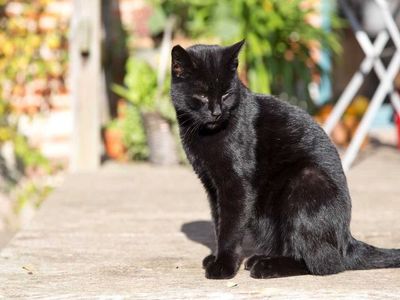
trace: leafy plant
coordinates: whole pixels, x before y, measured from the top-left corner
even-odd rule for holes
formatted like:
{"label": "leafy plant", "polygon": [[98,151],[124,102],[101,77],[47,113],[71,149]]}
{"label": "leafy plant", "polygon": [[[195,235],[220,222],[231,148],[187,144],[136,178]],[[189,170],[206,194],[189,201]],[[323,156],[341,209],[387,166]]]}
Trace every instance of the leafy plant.
{"label": "leafy plant", "polygon": [[147,159],[148,155],[148,149],[145,132],[144,130],[140,113],[136,107],[130,104],[123,108],[123,117],[117,118],[110,121],[106,126],[106,130],[117,130],[121,132],[122,136],[122,142],[127,152],[126,154],[128,158],[136,160],[142,160]]}
{"label": "leafy plant", "polygon": [[[11,118],[10,108],[7,102],[0,100],[0,150],[7,146],[13,151],[7,155],[9,157],[3,157],[3,152],[0,156],[0,163],[1,179],[0,191],[9,194],[14,207],[15,213],[19,213],[26,203],[31,202],[36,208],[43,201],[52,189],[44,180],[43,174],[49,174],[52,170],[49,161],[38,151],[30,146],[26,137],[22,135],[17,131],[17,127],[15,123],[15,119]],[[41,176],[35,176],[38,174],[42,174]]]}
{"label": "leafy plant", "polygon": [[27,98],[34,99],[37,109],[50,108],[49,97],[53,92],[65,92],[64,76],[67,68],[67,52],[66,24],[58,20],[56,16],[46,13],[46,7],[54,0],[40,0],[30,1],[26,0],[10,1],[0,0],[0,141],[0,167],[1,171],[0,192],[6,194],[17,212],[23,208],[26,203],[30,202],[35,206],[39,205],[51,189],[46,178],[56,170],[41,153],[30,145],[28,139],[18,131],[18,122],[20,114],[28,112],[18,108],[21,103],[27,106]]}
{"label": "leafy plant", "polygon": [[117,85],[113,85],[113,91],[129,102],[125,110],[125,117],[119,121],[124,138],[124,144],[128,152],[128,156],[134,159],[147,159],[149,152],[145,132],[143,125],[143,114],[154,112],[158,113],[171,123],[175,123],[175,113],[169,98],[169,79],[165,80],[163,87],[158,90],[157,83],[157,78],[155,70],[145,61],[139,59],[132,55],[128,60],[126,66],[126,75],[124,79],[124,86]]}
{"label": "leafy plant", "polygon": [[143,112],[154,111],[157,109],[157,102],[156,98],[157,82],[156,74],[149,64],[132,56],[128,60],[126,66],[126,75],[124,79],[124,85],[126,86],[114,85],[113,88],[114,92],[127,100]]}
{"label": "leafy plant", "polygon": [[43,183],[40,183],[35,180],[25,180],[21,183],[20,183],[14,194],[17,200],[16,202],[15,209],[16,213],[19,213],[24,207],[27,203],[32,203],[35,208],[38,208],[44,200],[50,193],[54,189],[47,185],[43,185]]}
{"label": "leafy plant", "polygon": [[145,131],[143,127],[142,120],[140,113],[134,106],[128,105],[126,109],[126,118],[123,125],[123,142],[127,150],[127,155],[131,158],[137,160],[143,160],[148,157],[149,151],[146,138]]}
{"label": "leafy plant", "polygon": [[[206,37],[207,38],[218,37],[225,45],[244,38],[247,44],[240,56],[244,64],[244,70],[251,89],[257,92],[279,94],[286,93],[289,99],[301,98],[306,100],[310,99],[307,88],[313,74],[318,74],[319,68],[311,52],[322,47],[337,53],[340,49],[338,37],[334,32],[329,32],[317,26],[312,25],[310,19],[318,12],[304,0],[292,0],[288,1],[274,0],[185,0],[178,1],[166,0],[152,0],[156,12],[149,22],[156,35],[163,28],[162,24],[166,19],[165,15],[174,15],[177,19],[177,30],[187,36],[194,38]],[[332,28],[338,28],[342,22],[333,13],[331,17]]]}
{"label": "leafy plant", "polygon": [[[40,0],[30,1],[26,0],[12,1],[1,0],[0,5],[0,81],[3,85],[2,96],[12,104],[29,93],[42,96],[37,104],[38,109],[49,107],[48,99],[52,93],[66,90],[64,78],[67,70],[68,51],[67,38],[67,24],[59,20],[53,15],[45,14],[45,10],[52,0]],[[35,81],[35,85],[27,86]]]}

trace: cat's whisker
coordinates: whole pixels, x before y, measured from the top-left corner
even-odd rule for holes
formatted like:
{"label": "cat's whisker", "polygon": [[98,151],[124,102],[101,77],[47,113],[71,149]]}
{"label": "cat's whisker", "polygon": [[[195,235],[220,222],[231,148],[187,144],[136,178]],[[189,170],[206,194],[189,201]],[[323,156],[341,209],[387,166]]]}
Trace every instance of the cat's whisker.
{"label": "cat's whisker", "polygon": [[196,123],[192,124],[194,125],[188,127],[185,131],[183,135],[184,135],[183,139],[186,140],[190,140],[191,134],[191,133],[193,129],[196,125]]}
{"label": "cat's whisker", "polygon": [[194,121],[190,120],[192,119],[189,119],[185,120],[181,123],[179,123],[180,126],[184,126],[189,123]]}
{"label": "cat's whisker", "polygon": [[200,126],[200,124],[195,124],[192,129],[190,134],[190,138],[192,141],[194,137],[197,131],[197,130]]}
{"label": "cat's whisker", "polygon": [[196,131],[200,128],[201,124],[202,123],[196,122],[191,126],[189,127],[188,128],[185,132],[184,137],[184,139],[190,142],[192,141],[194,136],[195,136]]}

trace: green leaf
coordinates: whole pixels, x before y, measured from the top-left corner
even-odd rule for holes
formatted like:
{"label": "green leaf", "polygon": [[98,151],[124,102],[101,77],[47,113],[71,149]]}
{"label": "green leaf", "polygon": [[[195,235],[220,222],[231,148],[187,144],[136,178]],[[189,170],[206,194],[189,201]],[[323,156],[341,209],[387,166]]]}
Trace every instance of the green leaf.
{"label": "green leaf", "polygon": [[153,35],[156,35],[162,32],[163,32],[167,19],[167,17],[161,7],[156,7],[148,22],[148,24],[150,31]]}

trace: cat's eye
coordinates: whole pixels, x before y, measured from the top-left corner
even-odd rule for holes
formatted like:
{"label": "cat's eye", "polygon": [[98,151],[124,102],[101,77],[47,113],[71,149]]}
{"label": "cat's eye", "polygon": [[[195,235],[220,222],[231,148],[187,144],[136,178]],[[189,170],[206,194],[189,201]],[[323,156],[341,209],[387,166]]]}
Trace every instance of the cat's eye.
{"label": "cat's eye", "polygon": [[222,94],[221,100],[224,101],[228,99],[230,95],[231,94],[227,93],[223,95]]}
{"label": "cat's eye", "polygon": [[196,94],[192,96],[194,97],[192,98],[194,98],[204,103],[208,103],[208,99],[206,95],[202,94]]}

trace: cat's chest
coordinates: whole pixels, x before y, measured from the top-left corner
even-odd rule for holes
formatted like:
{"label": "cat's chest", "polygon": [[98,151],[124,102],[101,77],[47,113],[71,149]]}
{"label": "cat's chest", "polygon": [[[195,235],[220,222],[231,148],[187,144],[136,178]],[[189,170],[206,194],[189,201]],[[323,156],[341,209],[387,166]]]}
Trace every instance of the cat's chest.
{"label": "cat's chest", "polygon": [[232,160],[231,145],[227,142],[225,138],[221,139],[213,139],[208,137],[206,138],[200,138],[194,142],[190,144],[187,148],[188,152],[203,164],[210,165],[214,166],[222,164]]}
{"label": "cat's chest", "polygon": [[197,166],[208,171],[208,173],[217,175],[221,172],[225,175],[230,172],[236,172],[244,164],[248,165],[255,162],[255,141],[237,133],[229,135],[201,138],[189,146],[187,153],[192,165]]}

